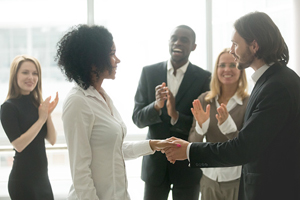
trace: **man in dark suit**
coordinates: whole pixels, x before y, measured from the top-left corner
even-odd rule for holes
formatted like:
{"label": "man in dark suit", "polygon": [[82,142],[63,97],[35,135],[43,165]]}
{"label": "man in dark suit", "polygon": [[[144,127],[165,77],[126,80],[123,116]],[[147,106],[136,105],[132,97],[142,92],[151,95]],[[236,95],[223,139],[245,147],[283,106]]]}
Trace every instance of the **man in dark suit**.
{"label": "man in dark suit", "polygon": [[255,85],[250,97],[244,119],[244,125],[237,138],[223,143],[194,143],[190,144],[184,141],[174,138],[170,139],[183,146],[179,148],[166,150],[166,155],[171,162],[188,158],[190,162],[191,167],[226,167],[238,165],[243,165],[242,174],[240,181],[239,200],[300,200],[300,99],[300,79],[298,75],[286,66],[289,59],[289,55],[288,48],[279,30],[269,16],[264,13],[258,12],[254,12],[246,15],[237,20],[234,25],[235,30],[232,39],[231,53],[235,57],[238,64],[238,68],[241,69],[251,66],[255,71],[252,77],[255,83]]}
{"label": "man in dark suit", "polygon": [[[193,120],[191,111],[192,101],[202,93],[209,90],[210,77],[210,73],[189,62],[189,58],[190,52],[195,50],[196,46],[195,41],[195,33],[189,26],[182,25],[175,28],[171,35],[169,43],[169,49],[171,56],[169,61],[154,64],[143,68],[139,83],[135,97],[135,106],[132,118],[134,123],[140,128],[149,127],[147,137],[147,139],[165,139],[174,136],[187,141],[189,133]],[[187,166],[188,162],[184,161],[176,162],[176,164],[170,164],[162,153],[156,152],[154,155],[144,156],[142,164],[142,179],[145,183],[144,200],[167,200],[170,189],[172,187],[173,200],[198,200],[199,194],[199,185],[202,172],[198,169],[192,169]]]}

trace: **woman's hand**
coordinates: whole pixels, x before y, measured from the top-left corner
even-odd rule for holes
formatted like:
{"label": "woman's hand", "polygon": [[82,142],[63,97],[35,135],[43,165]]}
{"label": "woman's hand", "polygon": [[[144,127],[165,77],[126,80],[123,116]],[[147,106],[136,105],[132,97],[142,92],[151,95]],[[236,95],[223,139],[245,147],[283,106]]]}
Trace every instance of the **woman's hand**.
{"label": "woman's hand", "polygon": [[216,118],[218,121],[218,125],[220,125],[224,123],[228,117],[229,115],[229,113],[228,113],[226,105],[222,103],[220,107],[218,108],[217,109],[218,114],[216,114]]}
{"label": "woman's hand", "polygon": [[210,105],[208,104],[206,108],[206,112],[204,111],[200,102],[197,98],[196,100],[193,101],[193,108],[191,108],[191,110],[193,114],[194,117],[198,123],[201,128],[202,128],[202,124],[207,120],[209,119],[210,113]]}
{"label": "woman's hand", "polygon": [[152,150],[160,151],[164,151],[165,149],[172,148],[172,147],[175,148],[179,147],[180,145],[177,144],[172,142],[173,141],[161,140],[150,140],[149,143]]}
{"label": "woman's hand", "polygon": [[49,97],[45,99],[45,101],[40,104],[38,111],[39,115],[39,119],[42,120],[43,123],[45,123],[48,117],[48,111],[51,97]]}
{"label": "woman's hand", "polygon": [[54,100],[50,103],[49,104],[48,111],[48,115],[50,115],[57,105],[59,100],[58,96],[58,92],[56,92],[56,96]]}

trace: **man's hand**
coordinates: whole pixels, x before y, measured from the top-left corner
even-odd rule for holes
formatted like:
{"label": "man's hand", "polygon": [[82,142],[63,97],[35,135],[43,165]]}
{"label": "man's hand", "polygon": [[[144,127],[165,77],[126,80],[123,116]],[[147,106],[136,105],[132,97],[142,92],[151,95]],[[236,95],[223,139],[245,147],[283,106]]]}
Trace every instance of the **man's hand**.
{"label": "man's hand", "polygon": [[219,125],[223,124],[225,122],[229,115],[229,113],[228,113],[226,105],[222,103],[220,107],[218,108],[217,109],[218,114],[216,114],[216,119],[217,117],[218,123]]}
{"label": "man's hand", "polygon": [[187,159],[187,156],[186,151],[189,144],[190,143],[184,140],[180,139],[179,139],[175,137],[172,137],[165,140],[170,141],[173,143],[176,143],[178,147],[180,144],[180,147],[173,148],[173,147],[166,149],[165,152],[167,158],[171,163],[175,163],[176,160],[183,160]]}
{"label": "man's hand", "polygon": [[206,108],[206,112],[204,111],[200,102],[197,98],[196,100],[193,101],[193,108],[191,108],[192,113],[194,117],[198,123],[201,128],[202,128],[202,124],[207,120],[208,120],[208,119],[210,115],[210,105],[208,104]]}
{"label": "man's hand", "polygon": [[178,114],[175,107],[175,98],[170,90],[168,88],[167,93],[167,105],[166,103],[168,115],[175,121],[177,121],[178,117]]}
{"label": "man's hand", "polygon": [[163,82],[162,84],[155,87],[155,94],[156,98],[154,106],[154,108],[158,111],[165,106],[164,105],[164,104],[167,99],[167,90],[166,83]]}

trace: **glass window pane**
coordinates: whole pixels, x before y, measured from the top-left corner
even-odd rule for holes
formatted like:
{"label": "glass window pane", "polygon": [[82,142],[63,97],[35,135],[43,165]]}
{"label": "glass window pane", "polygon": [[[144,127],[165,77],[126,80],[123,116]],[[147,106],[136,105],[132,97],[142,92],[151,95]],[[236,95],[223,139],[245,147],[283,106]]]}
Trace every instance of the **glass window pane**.
{"label": "glass window pane", "polygon": [[186,1],[176,0],[154,0],[150,1],[130,0],[95,0],[95,24],[106,26],[113,35],[117,50],[117,55],[122,62],[118,65],[118,69],[115,81],[104,81],[104,87],[113,100],[115,105],[119,111],[127,127],[128,131],[127,139],[132,134],[138,134],[139,139],[144,139],[147,128],[141,129],[137,128],[133,123],[131,118],[134,105],[134,97],[140,76],[141,71],[144,66],[168,60],[170,56],[168,44],[171,32],[176,26],[184,24],[189,26],[195,31],[197,47],[195,51],[190,54],[190,61],[194,64],[206,69],[205,33],[205,1],[185,0]]}
{"label": "glass window pane", "polygon": [[[10,64],[14,57],[21,54],[26,54],[34,56],[40,61],[42,68],[43,97],[45,98],[50,95],[54,97],[56,91],[58,91],[60,99],[59,103],[52,115],[52,118],[58,133],[58,140],[55,147],[59,146],[59,143],[65,143],[61,116],[63,100],[65,96],[73,84],[67,82],[57,66],[54,60],[56,52],[56,45],[58,41],[62,36],[70,27],[79,24],[87,23],[87,2],[82,0],[20,0],[0,0],[0,97],[0,104],[3,103],[7,95]],[[68,161],[68,153],[66,149],[64,150],[47,150],[49,176],[53,191],[56,199],[65,199],[71,184],[71,178]],[[8,177],[12,167],[14,151],[4,152],[0,150],[0,197],[8,197],[7,185]],[[3,130],[0,124],[0,148],[8,148],[13,149]]]}
{"label": "glass window pane", "polygon": [[[40,61],[42,68],[43,98],[51,95],[54,97],[56,91],[59,91],[60,100],[58,105],[53,114],[53,118],[58,134],[58,142],[64,142],[64,138],[61,119],[61,115],[62,105],[64,97],[72,85],[66,81],[56,64],[54,60],[56,52],[56,45],[58,41],[67,30],[72,26],[79,24],[86,23],[87,19],[87,6],[86,1],[78,0],[66,0],[62,1],[56,0],[12,0],[8,1],[0,1],[0,91],[0,102],[3,103],[6,97],[8,88],[9,70],[10,64],[14,57],[21,54],[26,54],[34,56]],[[1,125],[0,130],[0,144],[9,144]]]}
{"label": "glass window pane", "polygon": [[[235,20],[250,12],[259,11],[267,13],[272,19],[278,27],[286,42],[289,48],[292,47],[292,0],[255,0],[251,1],[247,0],[233,0],[229,1],[217,0],[213,0],[213,11],[212,15],[213,21],[213,59],[215,59],[219,53],[223,48],[231,46],[231,37],[234,29],[233,26]],[[249,85],[249,92],[252,90],[253,84],[251,77],[254,71],[251,68],[246,69],[247,77]]]}

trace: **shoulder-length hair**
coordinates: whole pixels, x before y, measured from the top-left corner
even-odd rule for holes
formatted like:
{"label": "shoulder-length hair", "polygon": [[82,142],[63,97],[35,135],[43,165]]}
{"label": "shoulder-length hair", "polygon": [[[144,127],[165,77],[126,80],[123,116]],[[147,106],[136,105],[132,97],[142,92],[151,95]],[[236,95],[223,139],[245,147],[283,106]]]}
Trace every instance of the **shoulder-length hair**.
{"label": "shoulder-length hair", "polygon": [[36,67],[36,68],[38,75],[38,81],[36,86],[32,92],[30,92],[30,95],[33,102],[36,107],[38,107],[43,100],[42,97],[42,86],[41,67],[39,61],[35,58],[31,56],[25,55],[17,55],[13,60],[10,67],[9,88],[6,100],[11,99],[17,98],[21,97],[22,94],[17,82],[17,74],[23,62],[28,61],[33,63]]}
{"label": "shoulder-length hair", "polygon": [[[229,53],[230,49],[231,48],[226,48],[222,51],[220,52],[216,60],[212,77],[210,84],[210,90],[206,96],[205,99],[206,102],[209,102],[218,95],[219,97],[221,94],[221,84],[218,78],[217,73],[218,66],[221,55],[225,53]],[[243,99],[248,96],[248,85],[245,70],[244,68],[242,71],[241,69],[240,78],[239,76],[237,91],[236,90],[237,95]]]}
{"label": "shoulder-length hair", "polygon": [[252,12],[242,17],[235,21],[234,26],[235,29],[244,40],[249,44],[255,40],[259,46],[258,52],[257,50],[256,55],[257,59],[262,59],[268,64],[273,63],[271,62],[278,63],[283,63],[287,64],[289,60],[289,51],[287,46],[277,26],[268,15],[262,12]]}

